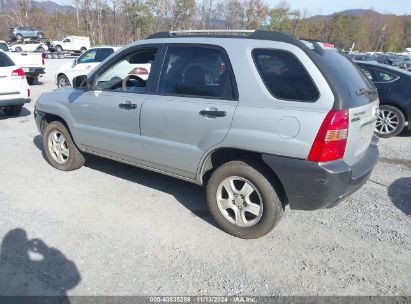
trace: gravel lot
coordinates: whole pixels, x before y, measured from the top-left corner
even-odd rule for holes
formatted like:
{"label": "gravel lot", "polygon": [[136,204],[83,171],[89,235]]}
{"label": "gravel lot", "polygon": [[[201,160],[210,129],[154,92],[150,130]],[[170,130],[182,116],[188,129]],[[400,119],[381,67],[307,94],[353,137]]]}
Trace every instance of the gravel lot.
{"label": "gravel lot", "polygon": [[51,167],[45,160],[42,153],[42,141],[36,129],[33,117],[34,100],[42,93],[55,88],[53,77],[56,69],[67,60],[47,60],[47,74],[32,88],[33,102],[26,106],[19,118],[7,118],[0,112],[0,157],[1,161],[0,186],[0,239],[2,243],[0,259],[0,294],[75,295],[310,295],[411,295],[411,133],[380,142],[381,159],[369,182],[345,203],[333,209],[310,212],[288,210],[279,226],[271,234],[256,240],[244,240],[232,237],[215,227],[206,208],[203,189],[195,185],[97,157],[87,157],[86,166],[74,172],[61,172]]}

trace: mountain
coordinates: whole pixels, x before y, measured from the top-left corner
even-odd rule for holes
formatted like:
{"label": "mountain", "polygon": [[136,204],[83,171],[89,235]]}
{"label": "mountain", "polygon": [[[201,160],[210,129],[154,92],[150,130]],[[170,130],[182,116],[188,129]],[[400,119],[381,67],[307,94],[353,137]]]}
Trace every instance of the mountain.
{"label": "mountain", "polygon": [[[75,12],[75,8],[73,6],[67,5],[61,5],[53,1],[37,1],[33,0],[30,5],[34,8],[42,10],[48,14],[59,13]],[[0,0],[0,11],[7,11],[9,10],[17,7],[17,3],[16,0]]]}

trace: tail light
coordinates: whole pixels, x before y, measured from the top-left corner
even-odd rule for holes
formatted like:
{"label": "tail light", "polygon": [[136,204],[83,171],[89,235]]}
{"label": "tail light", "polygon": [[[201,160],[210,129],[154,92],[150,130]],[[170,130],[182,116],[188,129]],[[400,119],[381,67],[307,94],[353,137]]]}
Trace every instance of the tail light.
{"label": "tail light", "polygon": [[146,68],[140,67],[136,67],[132,69],[128,74],[135,75],[148,75],[148,70]]}
{"label": "tail light", "polygon": [[19,76],[23,77],[26,76],[26,75],[23,69],[22,68],[18,68],[20,69],[13,70],[11,74],[11,76]]}
{"label": "tail light", "polygon": [[44,58],[45,54],[43,52],[42,57],[42,65],[45,65],[45,61]]}
{"label": "tail light", "polygon": [[331,110],[326,116],[318,132],[310,151],[308,158],[309,161],[320,162],[324,162],[331,161],[343,158],[345,151],[348,136],[349,116],[348,110]]}
{"label": "tail light", "polygon": [[27,94],[28,96],[26,97],[30,97],[31,94],[30,89],[27,89]]}

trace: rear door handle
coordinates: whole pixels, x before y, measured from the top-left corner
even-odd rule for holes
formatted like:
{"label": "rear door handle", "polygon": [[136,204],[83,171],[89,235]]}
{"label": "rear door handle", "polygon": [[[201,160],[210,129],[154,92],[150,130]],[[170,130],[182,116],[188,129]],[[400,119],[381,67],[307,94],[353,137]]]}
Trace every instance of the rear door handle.
{"label": "rear door handle", "polygon": [[198,113],[203,116],[216,117],[225,117],[227,113],[226,112],[226,111],[213,110],[209,110],[205,109],[207,110],[202,110]]}
{"label": "rear door handle", "polygon": [[120,108],[124,110],[128,110],[135,109],[137,108],[137,104],[134,104],[130,102],[125,102],[127,103],[121,103],[119,104],[119,108]]}

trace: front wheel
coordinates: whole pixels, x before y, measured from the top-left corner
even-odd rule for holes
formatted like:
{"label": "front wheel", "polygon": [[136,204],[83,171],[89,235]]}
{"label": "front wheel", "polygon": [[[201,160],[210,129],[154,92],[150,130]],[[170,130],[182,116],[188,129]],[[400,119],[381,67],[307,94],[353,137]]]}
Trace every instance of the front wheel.
{"label": "front wheel", "polygon": [[58,76],[57,80],[57,84],[58,88],[66,87],[71,86],[70,82],[66,76],[65,75],[62,75]]}
{"label": "front wheel", "polygon": [[379,137],[386,138],[392,137],[397,135],[403,131],[405,124],[405,118],[403,113],[397,108],[393,106],[387,105],[380,105],[380,112],[378,117],[376,125],[375,132]]}
{"label": "front wheel", "polygon": [[20,47],[16,47],[15,50],[17,52],[22,52],[22,48]]}
{"label": "front wheel", "polygon": [[270,181],[269,175],[265,167],[256,162],[244,161],[232,161],[224,164],[215,170],[211,176],[207,186],[207,204],[212,215],[217,224],[226,232],[237,237],[248,239],[257,238],[263,236],[271,231],[280,220],[283,213],[283,206],[275,188],[275,183]]}
{"label": "front wheel", "polygon": [[22,110],[22,105],[15,105],[11,106],[6,106],[3,110],[6,116],[16,116],[20,114]]}
{"label": "front wheel", "polygon": [[53,121],[48,124],[45,129],[43,136],[43,141],[44,149],[47,159],[52,166],[60,170],[65,171],[70,171],[78,169],[83,166],[85,159],[81,152],[76,146],[73,141],[71,136],[65,125],[58,121]]}
{"label": "front wheel", "polygon": [[63,51],[62,47],[59,45],[58,44],[55,48],[55,51],[59,53]]}

